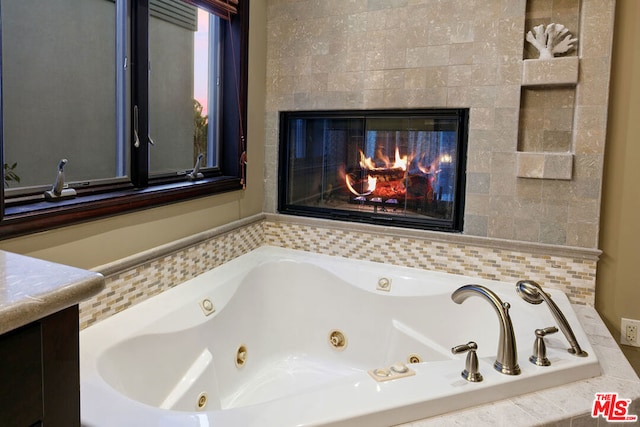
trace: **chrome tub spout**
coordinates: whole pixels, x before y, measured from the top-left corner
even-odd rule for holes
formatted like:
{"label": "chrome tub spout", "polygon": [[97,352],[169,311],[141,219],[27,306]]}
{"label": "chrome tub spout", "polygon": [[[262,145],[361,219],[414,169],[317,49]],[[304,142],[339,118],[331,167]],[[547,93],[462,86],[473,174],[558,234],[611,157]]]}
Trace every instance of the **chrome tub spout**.
{"label": "chrome tub spout", "polygon": [[452,293],[451,298],[455,303],[460,304],[473,295],[481,297],[490,303],[496,312],[500,323],[500,333],[497,354],[494,366],[496,370],[504,374],[511,375],[517,375],[521,373],[517,360],[517,347],[512,322],[509,313],[510,304],[506,302],[503,303],[497,295],[489,289],[483,286],[475,284],[469,284],[461,287]]}
{"label": "chrome tub spout", "polygon": [[573,332],[571,327],[560,309],[554,302],[549,295],[546,294],[538,283],[532,280],[522,280],[517,282],[516,287],[517,293],[527,302],[533,304],[539,304],[543,301],[546,302],[554,318],[558,324],[558,326],[565,336],[571,347],[568,352],[577,356],[582,357],[588,356],[587,352],[582,350]]}

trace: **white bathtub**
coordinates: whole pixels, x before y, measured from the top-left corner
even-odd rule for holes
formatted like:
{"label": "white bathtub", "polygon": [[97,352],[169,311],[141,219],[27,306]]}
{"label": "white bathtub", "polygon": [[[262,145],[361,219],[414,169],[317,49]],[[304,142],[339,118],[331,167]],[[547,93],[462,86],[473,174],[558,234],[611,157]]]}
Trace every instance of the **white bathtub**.
{"label": "white bathtub", "polygon": [[[599,362],[565,295],[554,290],[549,292],[568,320],[587,357],[575,357],[567,352],[568,344],[561,332],[546,337],[547,354],[552,366],[540,367],[530,363],[535,329],[556,325],[546,304],[532,305],[525,302],[515,293],[515,283],[504,283],[269,247],[262,247],[80,332],[81,360],[81,420],[85,427],[123,426],[277,427],[323,425],[390,426],[599,375]],[[458,305],[450,297],[455,288],[470,283],[485,285],[512,306],[510,312],[517,341],[521,375],[503,375],[493,369],[499,337],[499,319],[490,304],[482,298],[471,298]],[[451,347],[475,340],[483,382],[468,382],[461,377],[466,355],[452,355]],[[368,371],[400,363],[406,363],[416,374],[385,382],[376,382]],[[331,331],[342,331],[347,344],[339,349],[329,343]],[[380,277],[391,281],[390,291],[376,290]],[[208,298],[216,310],[207,316],[201,305]],[[237,365],[238,350],[242,345],[246,358]],[[412,364],[406,362],[411,355],[416,355],[423,361]],[[206,393],[206,405],[198,410],[198,402]]]}

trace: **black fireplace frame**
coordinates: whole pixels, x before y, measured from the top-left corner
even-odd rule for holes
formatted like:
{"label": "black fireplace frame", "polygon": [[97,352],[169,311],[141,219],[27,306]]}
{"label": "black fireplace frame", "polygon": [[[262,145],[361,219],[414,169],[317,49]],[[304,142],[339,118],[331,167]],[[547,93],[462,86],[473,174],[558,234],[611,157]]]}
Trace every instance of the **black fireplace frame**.
{"label": "black fireplace frame", "polygon": [[[441,109],[346,110],[298,111],[281,111],[279,119],[278,209],[278,213],[307,217],[354,222],[397,227],[458,233],[463,231],[464,207],[465,199],[469,109],[461,108]],[[450,219],[423,217],[418,218],[381,212],[371,213],[340,209],[307,206],[291,203],[287,200],[288,194],[287,186],[290,178],[288,155],[291,151],[290,121],[300,119],[354,119],[383,118],[417,118],[435,119],[442,118],[450,119],[455,118],[457,125],[457,150],[455,198],[453,205],[453,212]]]}

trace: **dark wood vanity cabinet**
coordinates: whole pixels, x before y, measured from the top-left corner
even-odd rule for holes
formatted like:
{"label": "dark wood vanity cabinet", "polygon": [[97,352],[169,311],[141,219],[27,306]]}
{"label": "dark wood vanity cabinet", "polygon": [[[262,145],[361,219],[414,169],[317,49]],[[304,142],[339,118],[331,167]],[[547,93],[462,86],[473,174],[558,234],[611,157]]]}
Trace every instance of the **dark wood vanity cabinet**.
{"label": "dark wood vanity cabinet", "polygon": [[79,337],[78,304],[8,332],[0,336],[0,427],[28,427],[32,426],[55,427],[69,427],[80,426],[79,359]]}

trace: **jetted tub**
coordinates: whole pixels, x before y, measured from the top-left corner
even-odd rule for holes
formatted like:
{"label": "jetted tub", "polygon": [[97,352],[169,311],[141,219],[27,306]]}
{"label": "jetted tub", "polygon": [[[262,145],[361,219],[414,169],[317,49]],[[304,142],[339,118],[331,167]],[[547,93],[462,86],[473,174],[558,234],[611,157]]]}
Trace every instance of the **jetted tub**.
{"label": "jetted tub", "polygon": [[[277,427],[323,425],[390,426],[599,375],[599,363],[564,293],[546,289],[565,315],[587,357],[577,357],[567,353],[568,344],[561,332],[545,337],[550,367],[540,367],[529,362],[537,329],[557,325],[545,304],[529,305],[516,294],[515,283],[505,283],[269,247],[262,247],[83,330],[80,335],[81,357],[81,420],[84,427],[143,426]],[[483,298],[470,298],[460,305],[452,302],[451,293],[469,282],[486,286],[511,305],[510,312],[517,342],[521,375],[504,375],[494,370],[500,327],[495,309]],[[451,347],[476,341],[482,382],[469,382],[462,378],[466,354],[452,354]],[[393,380],[378,382],[370,372],[379,369],[391,374]],[[392,368],[402,371],[405,364],[413,375],[396,375]],[[376,289],[387,284],[386,290]]]}

